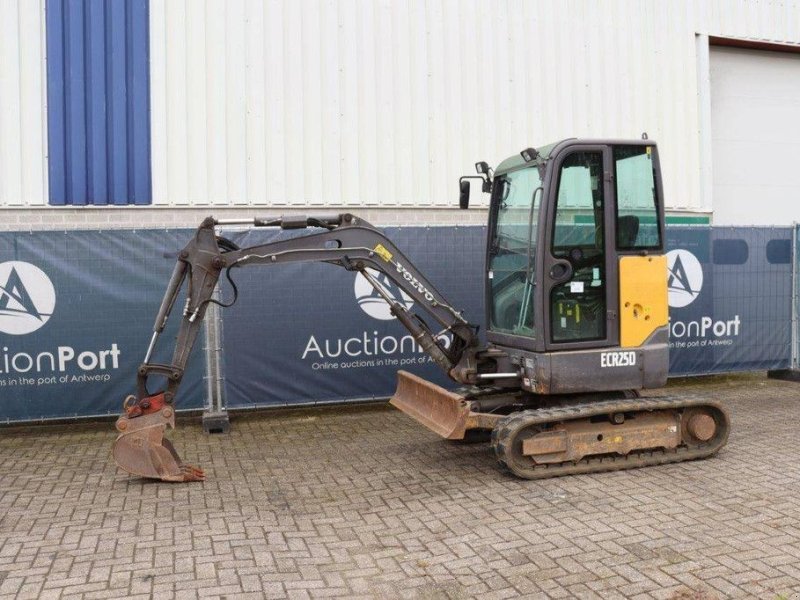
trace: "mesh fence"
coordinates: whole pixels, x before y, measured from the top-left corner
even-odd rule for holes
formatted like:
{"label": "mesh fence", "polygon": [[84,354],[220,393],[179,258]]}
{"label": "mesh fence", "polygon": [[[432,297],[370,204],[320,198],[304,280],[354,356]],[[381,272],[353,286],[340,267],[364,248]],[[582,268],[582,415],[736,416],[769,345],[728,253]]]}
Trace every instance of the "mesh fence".
{"label": "mesh fence", "polygon": [[672,227],[667,229],[670,303],[670,374],[675,375],[690,375],[739,371],[788,368],[791,364],[792,280],[792,228],[762,227]]}
{"label": "mesh fence", "polygon": [[[134,391],[137,367],[147,347],[154,317],[177,254],[192,232],[139,231],[7,232],[0,236],[0,421],[26,421],[53,418],[74,418],[118,413],[124,395]],[[221,314],[225,327],[223,349],[228,407],[349,401],[391,395],[397,369],[407,369],[445,385],[449,383],[377,299],[371,287],[352,273],[327,265],[316,264],[244,269],[235,274],[241,288],[240,303]],[[800,288],[798,239],[800,228],[723,228],[667,227],[670,301],[671,375],[683,375],[766,369],[784,369],[798,363],[797,335]],[[385,231],[454,306],[463,309],[470,323],[484,324],[485,227],[400,227]],[[204,358],[203,341],[199,340],[178,398],[178,408],[202,407],[212,384]],[[177,318],[173,320],[153,360],[169,363]],[[265,242],[271,234],[249,231],[235,236],[244,245]],[[223,282],[223,296],[230,296]],[[403,298],[398,288],[391,293]]]}

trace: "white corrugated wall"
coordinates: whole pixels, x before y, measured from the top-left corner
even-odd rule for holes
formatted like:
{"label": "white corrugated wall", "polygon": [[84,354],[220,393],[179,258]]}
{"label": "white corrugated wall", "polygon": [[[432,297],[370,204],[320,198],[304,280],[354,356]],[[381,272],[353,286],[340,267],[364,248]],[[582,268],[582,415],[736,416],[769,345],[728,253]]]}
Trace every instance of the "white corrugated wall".
{"label": "white corrugated wall", "polygon": [[[566,0],[537,1],[433,0],[150,0],[151,82],[153,198],[156,205],[261,205],[288,206],[449,207],[455,204],[455,181],[482,158],[493,164],[522,148],[570,136],[638,136],[645,129],[661,146],[668,205],[671,209],[707,211],[709,199],[702,193],[695,33],[800,44],[800,5],[796,0],[620,1]],[[43,0],[0,0],[0,206],[47,204]]]}
{"label": "white corrugated wall", "polygon": [[46,80],[45,75],[44,0],[0,0],[0,206],[28,206],[47,204],[46,135]]}
{"label": "white corrugated wall", "polygon": [[482,158],[494,163],[520,149],[570,136],[638,137],[645,130],[660,143],[669,209],[708,210],[701,201],[695,33],[799,43],[800,11],[796,2],[719,0],[710,2],[561,0],[548,2],[459,0],[369,1],[151,0],[152,25],[154,201],[158,204],[234,204],[452,207],[456,180]]}

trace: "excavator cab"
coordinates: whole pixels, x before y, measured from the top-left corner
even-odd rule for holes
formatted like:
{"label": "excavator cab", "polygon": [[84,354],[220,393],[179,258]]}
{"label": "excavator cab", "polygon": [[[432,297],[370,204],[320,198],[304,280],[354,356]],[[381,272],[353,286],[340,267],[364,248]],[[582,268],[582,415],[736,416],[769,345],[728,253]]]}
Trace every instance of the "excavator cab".
{"label": "excavator cab", "polygon": [[[471,430],[491,430],[494,450],[501,465],[521,477],[532,478],[626,468],[708,456],[724,445],[728,434],[728,418],[720,405],[691,399],[641,399],[640,390],[665,386],[668,372],[668,315],[663,192],[656,143],[646,140],[586,140],[570,139],[536,149],[528,148],[501,163],[493,173],[482,162],[476,165],[484,192],[490,193],[485,272],[486,335],[488,347],[476,356],[478,386],[457,395],[402,371],[391,403],[447,439],[465,439]],[[469,206],[465,182],[476,176],[462,177],[460,207]]]}
{"label": "excavator cab", "polygon": [[487,340],[506,353],[512,366],[519,365],[524,372],[523,388],[540,395],[660,387],[665,385],[668,365],[667,284],[663,234],[663,198],[656,144],[650,141],[596,141],[568,140],[536,150],[528,150],[499,164],[492,181],[486,264]]}

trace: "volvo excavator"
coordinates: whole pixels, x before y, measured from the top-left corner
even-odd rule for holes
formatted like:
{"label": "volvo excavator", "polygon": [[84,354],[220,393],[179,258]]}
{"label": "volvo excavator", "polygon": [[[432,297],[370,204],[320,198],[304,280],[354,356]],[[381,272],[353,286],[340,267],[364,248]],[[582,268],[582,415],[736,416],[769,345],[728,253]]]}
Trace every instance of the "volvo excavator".
{"label": "volvo excavator", "polygon": [[[223,270],[236,298],[234,271],[243,266],[322,261],[364,276],[433,361],[461,388],[453,392],[402,370],[391,404],[444,438],[455,441],[484,433],[504,469],[525,480],[614,470],[709,457],[727,442],[730,420],[720,403],[695,397],[642,396],[639,391],[665,386],[668,369],[667,267],[664,246],[664,206],[657,145],[645,136],[640,140],[566,140],[541,148],[528,148],[492,169],[484,162],[476,163],[477,174],[460,178],[460,208],[468,208],[472,191],[490,194],[485,266],[486,333],[482,343],[476,326],[468,322],[382,232],[353,214],[217,220],[206,218],[180,253],[156,318],[152,338],[138,373],[136,393],[125,400],[112,453],[119,467],[134,475],[167,481],[203,480],[203,470],[184,463],[164,434],[167,427],[174,427],[176,394],[203,319]],[[235,224],[309,232],[244,249],[220,235],[219,227]],[[157,341],[184,286],[185,304],[170,365],[151,362]],[[388,277],[415,302],[411,308],[393,298],[376,277],[376,271]]]}

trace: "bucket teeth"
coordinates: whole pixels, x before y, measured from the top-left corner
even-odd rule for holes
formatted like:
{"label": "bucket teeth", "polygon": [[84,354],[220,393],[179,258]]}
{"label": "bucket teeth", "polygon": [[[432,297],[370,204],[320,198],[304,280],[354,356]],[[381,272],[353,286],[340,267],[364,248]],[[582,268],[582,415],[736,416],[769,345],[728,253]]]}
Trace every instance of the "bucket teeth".
{"label": "bucket teeth", "polygon": [[169,440],[164,437],[166,427],[175,427],[174,412],[170,406],[156,412],[132,418],[121,416],[115,424],[120,433],[114,444],[112,453],[117,466],[130,474],[148,478],[171,482],[202,481],[205,477],[203,470],[183,463]]}

